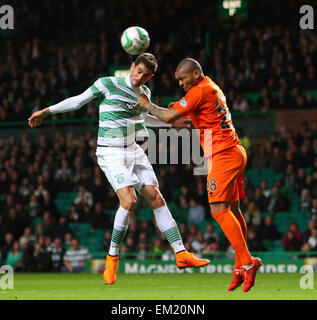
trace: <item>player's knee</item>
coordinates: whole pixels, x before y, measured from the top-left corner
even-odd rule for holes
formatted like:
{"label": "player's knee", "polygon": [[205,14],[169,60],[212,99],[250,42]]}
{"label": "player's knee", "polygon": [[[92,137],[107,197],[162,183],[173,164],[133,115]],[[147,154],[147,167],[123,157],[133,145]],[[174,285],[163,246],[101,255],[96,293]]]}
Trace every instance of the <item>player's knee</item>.
{"label": "player's knee", "polygon": [[165,201],[163,197],[159,191],[160,190],[154,189],[153,193],[151,195],[148,200],[151,207],[153,209],[159,208],[165,205]]}
{"label": "player's knee", "polygon": [[230,204],[227,202],[217,202],[213,203],[210,203],[210,209],[211,215],[213,215],[222,210],[227,209],[228,209]]}
{"label": "player's knee", "polygon": [[135,207],[137,202],[137,198],[133,196],[130,196],[126,198],[125,199],[120,201],[120,206],[124,208],[125,210],[129,211],[133,211]]}

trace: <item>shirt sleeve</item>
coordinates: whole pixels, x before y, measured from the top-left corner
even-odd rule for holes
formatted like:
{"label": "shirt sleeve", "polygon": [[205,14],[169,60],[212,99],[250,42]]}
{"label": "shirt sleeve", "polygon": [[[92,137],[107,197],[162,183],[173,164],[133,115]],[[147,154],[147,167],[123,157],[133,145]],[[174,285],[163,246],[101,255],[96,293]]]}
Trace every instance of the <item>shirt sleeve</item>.
{"label": "shirt sleeve", "polygon": [[96,98],[96,97],[93,93],[90,88],[86,89],[82,94],[68,98],[54,105],[49,107],[49,109],[52,114],[69,112],[80,108],[92,100]]}
{"label": "shirt sleeve", "polygon": [[109,78],[108,77],[104,77],[96,80],[90,88],[91,91],[95,97],[99,97],[103,96],[107,97],[109,94],[110,96],[109,91],[107,88],[107,86],[109,82]]}
{"label": "shirt sleeve", "polygon": [[153,116],[148,114],[144,114],[145,122],[146,126],[153,127],[171,127],[171,124],[164,122]]}
{"label": "shirt sleeve", "polygon": [[187,116],[188,115],[195,110],[202,100],[202,89],[198,87],[189,90],[186,95],[175,104],[173,106],[174,109],[183,116]]}

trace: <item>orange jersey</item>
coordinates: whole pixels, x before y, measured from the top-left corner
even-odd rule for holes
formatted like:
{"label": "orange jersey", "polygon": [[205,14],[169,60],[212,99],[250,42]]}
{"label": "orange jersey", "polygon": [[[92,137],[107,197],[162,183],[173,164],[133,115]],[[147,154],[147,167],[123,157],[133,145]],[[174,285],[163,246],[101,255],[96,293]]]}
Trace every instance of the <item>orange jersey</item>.
{"label": "orange jersey", "polygon": [[210,78],[206,76],[201,82],[191,88],[182,99],[172,106],[183,116],[189,115],[195,128],[200,129],[200,143],[204,151],[205,156],[214,155],[221,151],[239,144],[239,141],[231,120],[231,115],[227,106],[225,97],[221,89]]}

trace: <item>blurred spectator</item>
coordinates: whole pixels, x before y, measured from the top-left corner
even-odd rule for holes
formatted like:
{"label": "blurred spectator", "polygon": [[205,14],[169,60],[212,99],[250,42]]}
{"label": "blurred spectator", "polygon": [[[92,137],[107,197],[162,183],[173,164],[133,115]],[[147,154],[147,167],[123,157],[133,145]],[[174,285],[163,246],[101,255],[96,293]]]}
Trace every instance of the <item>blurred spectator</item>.
{"label": "blurred spectator", "polygon": [[55,175],[55,179],[60,179],[64,173],[65,174],[66,174],[69,179],[73,178],[72,177],[72,172],[67,161],[62,159],[60,168],[57,168]]}
{"label": "blurred spectator", "polygon": [[263,247],[257,232],[253,227],[252,227],[248,229],[247,236],[247,244],[250,251],[263,251],[264,249],[264,247]]}
{"label": "blurred spectator", "polygon": [[43,212],[47,211],[50,212],[52,222],[56,222],[58,218],[59,214],[58,213],[58,209],[56,205],[52,199],[50,193],[49,194],[48,192],[43,195],[42,204],[41,202],[39,211],[43,214]]}
{"label": "blurred spectator", "polygon": [[[70,206],[69,218],[69,222],[77,224],[82,220],[81,215],[81,213],[77,206],[78,205],[72,204]],[[89,222],[91,218],[89,211]]]}
{"label": "blurred spectator", "polygon": [[254,192],[253,199],[256,205],[259,209],[261,211],[266,211],[267,207],[268,207],[268,203],[269,199],[263,195],[261,188],[258,187],[254,189]]}
{"label": "blurred spectator", "polygon": [[42,224],[43,228],[43,234],[46,236],[52,236],[54,231],[54,225],[51,220],[51,216],[49,211],[45,211],[43,214],[43,220]]}
{"label": "blurred spectator", "polygon": [[298,168],[294,186],[295,191],[299,193],[301,190],[305,188],[306,182],[305,183],[306,176],[304,168]]}
{"label": "blurred spectator", "polygon": [[53,242],[50,246],[47,247],[47,250],[50,255],[50,256],[52,263],[52,271],[55,272],[60,272],[62,267],[64,263],[63,259],[66,251],[64,247],[62,245],[62,239],[60,238],[55,238]]}
{"label": "blurred spectator", "polygon": [[85,205],[89,205],[91,208],[93,204],[93,197],[91,192],[85,189],[87,188],[83,185],[80,185],[79,188],[78,195],[74,200],[74,204],[82,208]]}
{"label": "blurred spectator", "polygon": [[45,245],[39,243],[35,243],[34,246],[33,257],[34,261],[33,261],[35,268],[34,272],[35,271],[39,271],[44,272],[51,271],[51,263],[52,263],[50,254],[49,253],[46,249]]}
{"label": "blurred spectator", "polygon": [[298,224],[295,222],[291,222],[289,226],[289,230],[291,230],[294,235],[297,239],[299,241],[301,241],[301,233],[299,229]]}
{"label": "blurred spectator", "polygon": [[135,253],[137,248],[136,245],[136,241],[133,237],[129,236],[127,236],[126,235],[125,240],[126,253],[129,253],[128,258],[133,259],[134,257],[135,256],[130,254],[132,253]]}
{"label": "blurred spectator", "polygon": [[272,193],[270,189],[268,187],[268,182],[265,180],[261,180],[260,185],[261,190],[263,195],[267,198],[271,198],[270,197]]}
{"label": "blurred spectator", "polygon": [[263,240],[270,240],[272,241],[277,240],[281,238],[281,235],[276,226],[273,222],[273,216],[271,215],[267,215],[269,216],[266,216],[261,224],[259,231],[260,235],[260,238]]}
{"label": "blurred spectator", "polygon": [[200,253],[198,252],[202,252],[205,247],[205,241],[204,237],[202,233],[198,232],[196,236],[191,242],[191,246],[194,251],[195,252]]}
{"label": "blurred spectator", "polygon": [[301,245],[300,241],[299,241],[291,230],[287,230],[286,234],[285,235],[282,239],[281,243],[285,250],[286,251],[299,251],[301,247]]}
{"label": "blurred spectator", "polygon": [[237,94],[234,100],[233,105],[233,110],[238,111],[245,111],[249,109],[249,105],[247,100],[243,95],[239,94]]}
{"label": "blurred spectator", "polygon": [[181,222],[179,225],[179,230],[181,237],[183,240],[183,242],[187,240],[188,234],[187,224],[185,222]]}
{"label": "blurred spectator", "polygon": [[14,241],[12,245],[12,248],[8,253],[6,257],[6,261],[5,263],[6,265],[10,265],[14,270],[15,271],[22,271],[22,261],[23,253],[21,249],[18,241]]}
{"label": "blurred spectator", "polygon": [[104,213],[103,212],[102,206],[100,202],[97,202],[94,207],[94,211],[92,212],[91,219],[91,225],[93,229],[101,229],[106,230],[110,225],[109,216]]}
{"label": "blurred spectator", "polygon": [[66,250],[71,249],[72,247],[72,242],[73,236],[71,232],[67,232],[65,235],[64,242],[64,246]]}
{"label": "blurred spectator", "polygon": [[260,144],[259,144],[256,151],[255,155],[251,161],[253,170],[254,169],[266,169],[269,161],[269,156],[266,150],[264,145]]}
{"label": "blurred spectator", "polygon": [[293,189],[295,182],[296,177],[295,174],[294,169],[294,165],[292,163],[288,163],[290,164],[287,164],[286,171],[284,178],[284,184],[287,188],[292,189]]}
{"label": "blurred spectator", "polygon": [[280,188],[276,186],[273,186],[272,190],[272,194],[269,199],[269,202],[267,210],[270,212],[274,213],[278,212],[287,211],[289,206],[289,204],[288,200],[285,196],[280,193]]}
{"label": "blurred spectator", "polygon": [[285,167],[284,157],[279,147],[274,147],[273,150],[273,152],[270,157],[268,165],[271,168],[276,172],[278,173],[282,172]]}
{"label": "blurred spectator", "polygon": [[104,250],[105,251],[109,250],[110,245],[111,241],[112,233],[111,231],[106,231],[105,233],[105,237],[103,246]]}
{"label": "blurred spectator", "polygon": [[316,227],[311,230],[311,234],[309,238],[308,239],[308,243],[310,247],[310,250],[315,251],[317,250],[317,229]]}
{"label": "blurred spectator", "polygon": [[67,220],[65,216],[60,216],[58,222],[54,224],[53,235],[54,238],[59,238],[63,240],[61,241],[65,241],[66,240],[65,237],[66,234],[72,232],[67,224]]}
{"label": "blurred spectator", "polygon": [[308,222],[308,229],[307,229],[303,232],[301,237],[303,242],[307,242],[309,238],[312,234],[313,231],[311,231],[317,227],[317,225],[316,220],[312,219]]}
{"label": "blurred spectator", "polygon": [[79,239],[73,238],[72,241],[72,247],[66,250],[66,252],[64,256],[64,266],[61,267],[61,271],[64,272],[70,272],[81,273],[86,271],[86,261],[91,258],[91,256],[88,249],[81,247],[79,243]]}
{"label": "blurred spectator", "polygon": [[220,250],[220,246],[218,242],[216,241],[214,237],[209,237],[205,242],[205,246],[203,250],[204,253],[219,252]]}
{"label": "blurred spectator", "polygon": [[255,201],[250,201],[250,203],[249,203],[246,211],[244,217],[247,224],[249,228],[254,227],[252,228],[256,228],[260,226],[261,222],[261,213],[257,206],[256,205]]}
{"label": "blurred spectator", "polygon": [[128,236],[133,238],[135,241],[139,236],[139,229],[138,225],[136,221],[131,221],[133,222],[130,222],[126,235],[126,237]]}
{"label": "blurred spectator", "polygon": [[196,224],[204,220],[205,216],[205,214],[204,207],[198,203],[197,202],[194,198],[191,198],[189,203],[190,205],[190,206],[188,214],[188,222],[190,223],[194,223]]}
{"label": "blurred spectator", "polygon": [[187,200],[185,196],[181,194],[181,195],[178,196],[177,207],[175,211],[173,211],[173,216],[175,220],[179,223],[188,221],[188,217],[189,207]]}
{"label": "blurred spectator", "polygon": [[218,233],[214,231],[214,227],[213,224],[209,223],[208,225],[207,223],[205,234],[204,232],[204,237],[205,241],[206,241],[211,238],[214,238],[216,242],[219,242],[219,235]]}
{"label": "blurred spectator", "polygon": [[136,258],[138,260],[146,260],[147,256],[148,248],[147,241],[143,239],[142,239],[140,240],[139,241],[136,250],[137,253]]}
{"label": "blurred spectator", "polygon": [[311,198],[310,191],[308,189],[304,189],[301,191],[300,200],[300,211],[303,212],[308,212],[310,208],[311,202]]}
{"label": "blurred spectator", "polygon": [[[187,237],[187,241],[190,242],[195,239],[198,233],[198,228],[196,224],[192,224],[189,229],[188,232]],[[184,242],[184,239],[183,240]]]}
{"label": "blurred spectator", "polygon": [[164,252],[163,243],[161,239],[155,239],[153,244],[152,255],[152,259],[161,259],[162,256]]}
{"label": "blurred spectator", "polygon": [[317,221],[317,197],[316,197],[312,199],[311,208],[310,210],[311,218],[312,219],[316,221]]}
{"label": "blurred spectator", "polygon": [[30,227],[26,227],[23,234],[19,239],[19,243],[22,250],[24,250],[27,244],[31,241],[36,241],[36,239],[34,235],[32,233],[32,229]]}

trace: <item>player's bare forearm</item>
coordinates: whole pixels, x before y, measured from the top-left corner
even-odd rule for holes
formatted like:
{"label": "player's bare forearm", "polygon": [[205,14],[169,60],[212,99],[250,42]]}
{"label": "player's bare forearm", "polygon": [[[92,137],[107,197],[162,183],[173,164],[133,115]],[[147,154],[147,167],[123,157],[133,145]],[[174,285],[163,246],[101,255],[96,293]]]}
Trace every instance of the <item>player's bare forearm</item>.
{"label": "player's bare forearm", "polygon": [[138,98],[138,104],[143,108],[147,110],[154,116],[158,118],[158,119],[167,123],[171,123],[181,117],[181,115],[174,109],[168,109],[160,107],[150,102],[147,96],[142,94]]}
{"label": "player's bare forearm", "polygon": [[48,107],[41,110],[37,111],[32,114],[30,118],[28,118],[28,123],[30,127],[35,127],[40,126],[42,122],[47,116],[51,114],[49,107]]}

